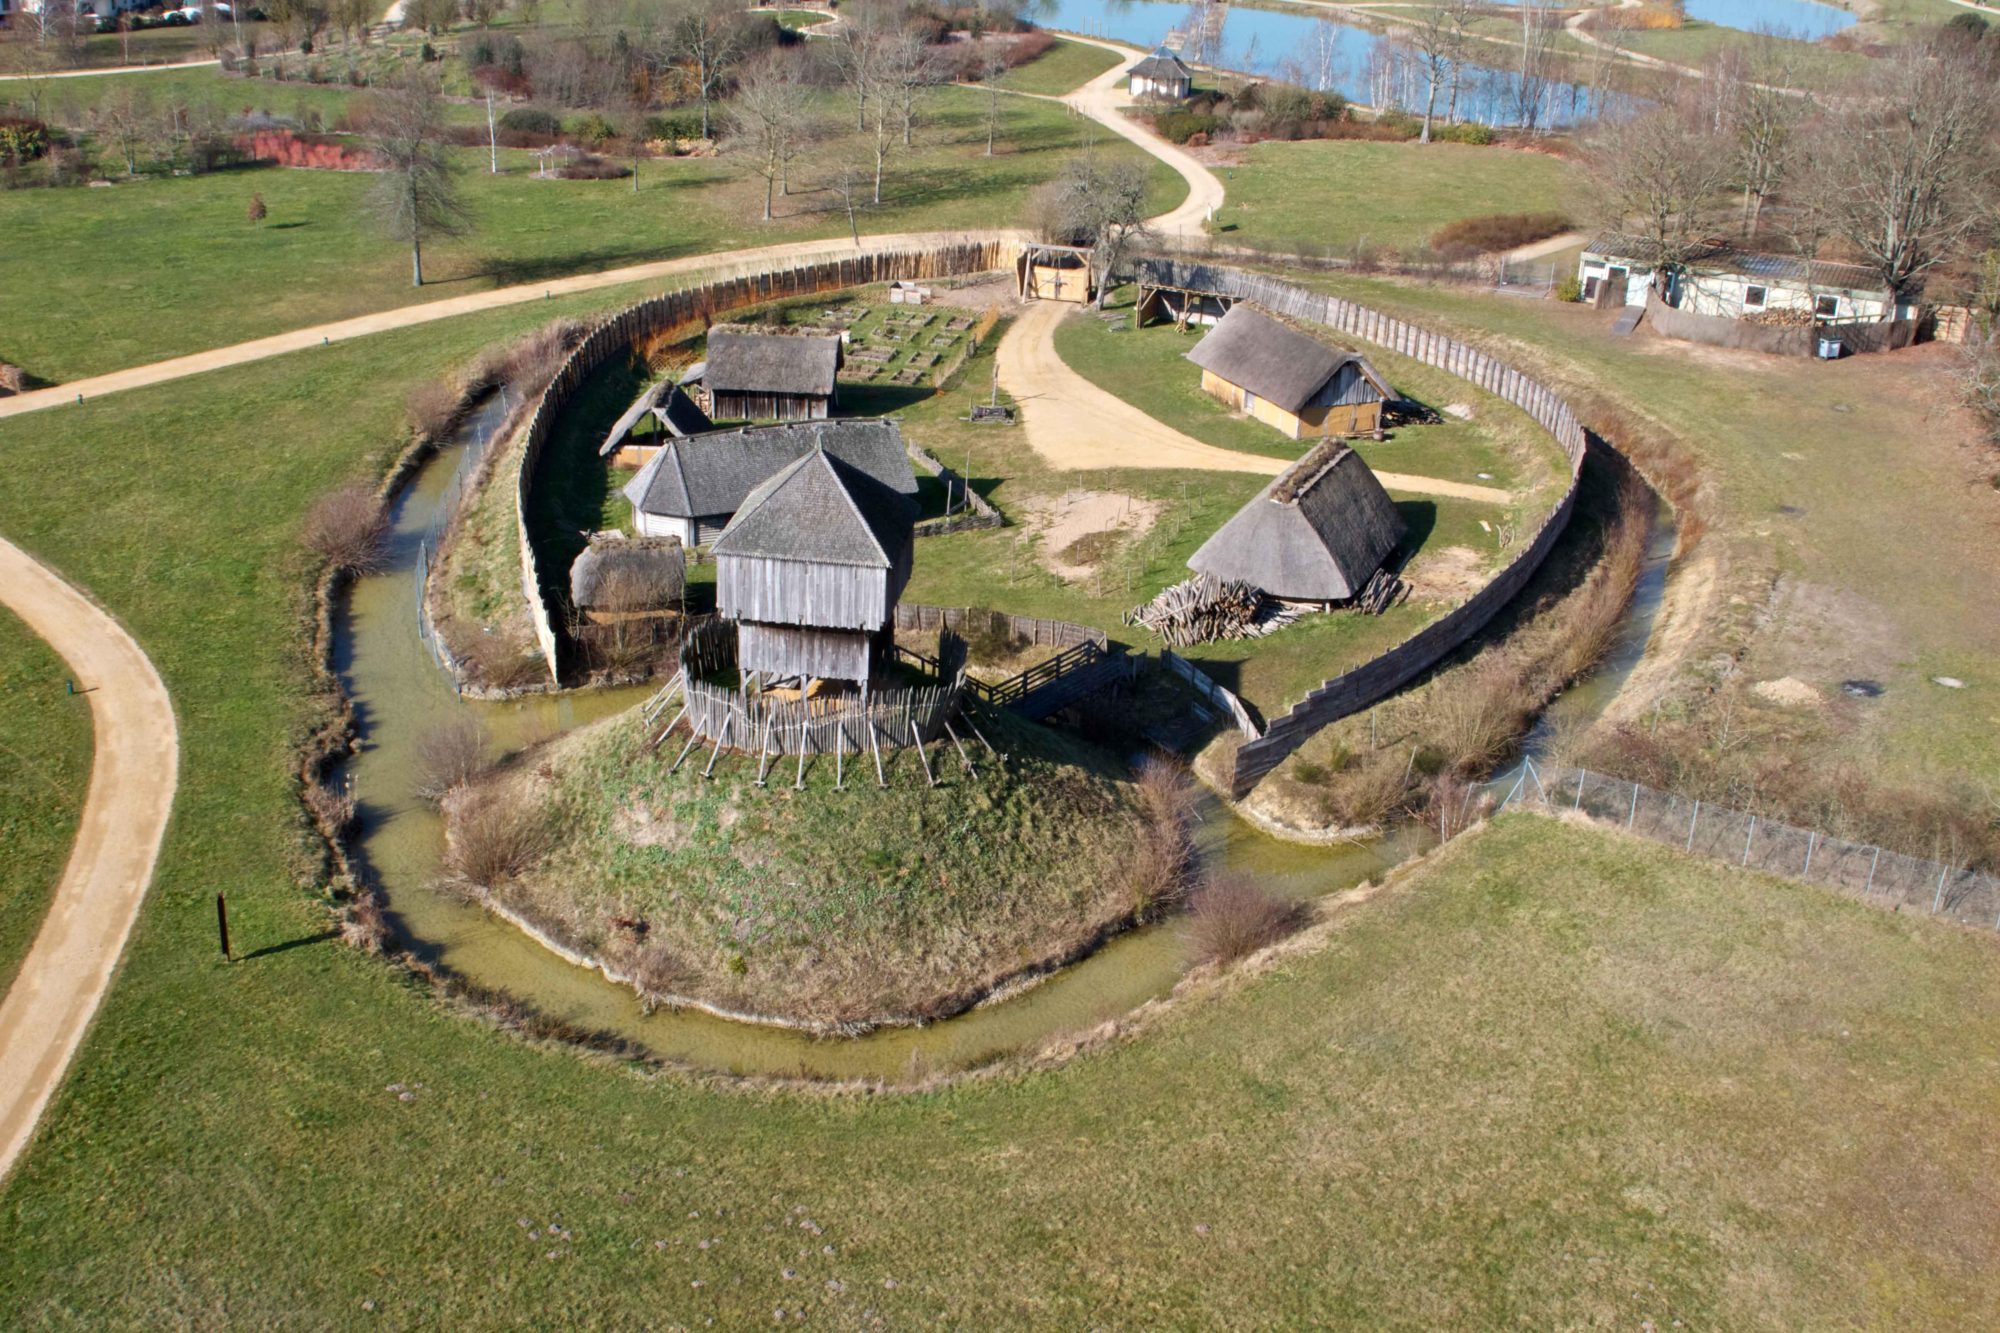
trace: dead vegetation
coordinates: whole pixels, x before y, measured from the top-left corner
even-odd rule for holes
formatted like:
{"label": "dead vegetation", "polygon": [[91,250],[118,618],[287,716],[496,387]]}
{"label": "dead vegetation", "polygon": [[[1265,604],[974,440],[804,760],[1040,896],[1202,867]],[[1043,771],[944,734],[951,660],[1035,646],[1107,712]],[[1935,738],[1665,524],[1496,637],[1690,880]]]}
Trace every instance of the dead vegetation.
{"label": "dead vegetation", "polygon": [[445,858],[446,871],[458,885],[491,892],[509,885],[536,867],[552,846],[552,831],[545,810],[518,795],[459,788],[444,801],[449,833]]}
{"label": "dead vegetation", "polygon": [[1301,927],[1310,917],[1310,905],[1270,892],[1245,873],[1226,872],[1210,875],[1191,898],[1188,931],[1191,953],[1197,963],[1228,965],[1280,941]]}
{"label": "dead vegetation", "polygon": [[420,775],[417,793],[426,800],[441,802],[453,792],[471,783],[486,766],[485,758],[490,738],[485,728],[472,716],[464,715],[432,728],[419,738],[416,748]]}
{"label": "dead vegetation", "polygon": [[301,533],[302,543],[331,567],[349,574],[367,574],[380,569],[384,563],[389,522],[387,512],[373,488],[363,481],[349,482],[320,497],[309,509]]}

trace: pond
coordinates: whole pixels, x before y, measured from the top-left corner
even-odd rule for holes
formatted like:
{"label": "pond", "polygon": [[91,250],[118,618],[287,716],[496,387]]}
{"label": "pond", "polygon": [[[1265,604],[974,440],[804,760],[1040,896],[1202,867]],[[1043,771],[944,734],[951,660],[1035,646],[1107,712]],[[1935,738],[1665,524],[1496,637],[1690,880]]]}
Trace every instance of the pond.
{"label": "pond", "polygon": [[[1183,56],[1195,63],[1277,79],[1314,90],[1335,92],[1357,104],[1422,109],[1426,83],[1411,61],[1380,35],[1298,11],[1213,5],[1207,8],[1207,25],[1182,48]],[[1597,95],[1581,85],[1545,79],[1525,80],[1515,71],[1468,64],[1460,80],[1459,117],[1494,124],[1551,127],[1572,123],[1598,113]],[[1040,26],[1106,37],[1150,50],[1172,32],[1196,26],[1193,8],[1160,0],[1032,0],[1028,13]]]}
{"label": "pond", "polygon": [[1768,33],[1805,40],[1817,40],[1841,31],[1857,22],[1857,16],[1847,10],[1813,0],[1686,0],[1686,12],[1690,18],[1743,31]]}

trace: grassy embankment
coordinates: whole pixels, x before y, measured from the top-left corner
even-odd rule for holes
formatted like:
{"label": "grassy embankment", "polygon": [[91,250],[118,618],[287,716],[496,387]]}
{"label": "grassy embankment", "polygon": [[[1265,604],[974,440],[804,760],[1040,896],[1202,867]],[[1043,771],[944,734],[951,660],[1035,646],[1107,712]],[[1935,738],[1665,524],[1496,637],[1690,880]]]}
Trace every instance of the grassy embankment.
{"label": "grassy embankment", "polygon": [[87,699],[66,694],[67,666],[15,616],[0,608],[0,846],[6,850],[0,857],[0,991],[10,984],[42,920],[69,853],[89,780],[92,744]]}
{"label": "grassy embankment", "polygon": [[824,756],[808,765],[803,792],[792,790],[796,761],[776,759],[769,789],[756,790],[743,763],[713,782],[701,776],[701,755],[671,773],[682,739],[653,750],[636,716],[624,715],[555,741],[449,800],[454,864],[468,890],[515,910],[568,946],[610,963],[650,997],[679,997],[827,1029],[935,1017],[960,1010],[1009,976],[1072,956],[1109,929],[1163,905],[1177,890],[1182,840],[1170,824],[1148,834],[1145,797],[1110,755],[1046,728],[993,718],[989,738],[1009,756],[1001,763],[967,737],[976,769],[968,774],[949,744],[935,748],[933,787],[913,751],[889,749],[883,757],[889,787],[879,787],[869,752],[847,753],[844,790],[835,791],[836,766]]}
{"label": "grassy embankment", "polygon": [[1051,96],[1062,96],[1075,90],[1119,63],[1121,57],[1116,53],[1097,46],[1058,38],[1054,46],[1042,55],[1023,65],[1010,70],[998,80],[999,86],[1014,92]]}
{"label": "grassy embankment", "polygon": [[1359,247],[1407,252],[1423,249],[1440,226],[1465,218],[1498,213],[1562,212],[1571,205],[1572,167],[1553,155],[1501,147],[1356,141],[1263,142],[1241,150],[1242,163],[1218,168],[1228,198],[1211,227],[1220,243],[1306,254],[1351,254]]}
{"label": "grassy embankment", "polygon": [[[1635,699],[1658,704],[1659,736],[1687,728],[1689,766],[1670,785],[1693,784],[1765,756],[1782,757],[1794,776],[1829,778],[1856,768],[1869,780],[1947,788],[1960,781],[2000,784],[2000,751],[1991,722],[2000,648],[2000,596],[1983,566],[1963,553],[1991,548],[2000,522],[1991,454],[1978,444],[1977,425],[1951,403],[1951,350],[1935,344],[1900,353],[1819,363],[1697,348],[1642,333],[1629,341],[1608,337],[1607,316],[1584,308],[1379,280],[1327,280],[1340,294],[1467,333],[1567,389],[1590,417],[1646,435],[1672,437],[1703,489],[1706,533],[1677,575],[1677,597],[1656,636],[1657,654],[1675,669],[1642,669]],[[1755,692],[1755,684],[1789,678],[1804,682],[1820,696],[1812,706],[1785,706]],[[1852,698],[1839,688],[1849,678],[1882,684],[1879,698]],[[1939,675],[1964,682],[1957,690],[1934,683]],[[1733,793],[1739,803],[1766,783]],[[1791,785],[1767,774],[1773,792]]]}
{"label": "grassy embankment", "polygon": [[[0,257],[0,357],[47,381],[60,381],[394,306],[638,263],[847,233],[849,220],[834,194],[811,188],[779,200],[775,222],[759,222],[764,182],[733,156],[642,162],[637,194],[628,181],[537,180],[531,153],[502,151],[503,174],[487,174],[484,151],[465,149],[462,183],[477,226],[467,238],[427,247],[427,286],[410,288],[407,251],[384,239],[360,206],[374,179],[368,174],[270,169],[128,183],[109,189],[0,191],[0,225],[14,241]],[[1084,141],[1083,125],[1063,108],[1029,99],[1007,98],[999,154],[985,158],[984,99],[975,89],[947,88],[935,92],[914,153],[891,160],[881,207],[862,210],[859,225],[868,232],[981,229],[1017,224],[1029,187],[1053,176]],[[211,70],[130,78],[212,81],[218,97],[289,104],[293,87],[228,82]],[[1150,208],[1169,209],[1185,194],[1181,178],[1156,163]],[[254,226],[244,218],[252,192],[263,195],[269,218]],[[835,134],[826,161],[858,147]],[[1136,157],[1138,149],[1112,142],[1094,151]]]}

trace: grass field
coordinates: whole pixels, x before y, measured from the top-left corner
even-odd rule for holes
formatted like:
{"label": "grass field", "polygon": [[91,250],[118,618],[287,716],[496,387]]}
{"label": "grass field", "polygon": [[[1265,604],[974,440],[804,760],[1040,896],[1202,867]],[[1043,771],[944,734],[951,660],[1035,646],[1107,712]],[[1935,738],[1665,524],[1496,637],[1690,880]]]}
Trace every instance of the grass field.
{"label": "grass field", "polygon": [[91,729],[86,698],[67,694],[68,669],[61,659],[11,614],[0,609],[0,849],[0,992],[10,984],[43,918],[69,852],[88,783],[91,759]]}
{"label": "grass field", "polygon": [[[0,357],[46,380],[59,381],[406,303],[658,259],[846,233],[849,221],[830,193],[806,192],[779,201],[779,220],[759,223],[763,184],[732,158],[643,162],[638,193],[629,182],[536,180],[530,153],[504,152],[502,176],[486,174],[483,153],[464,150],[464,188],[479,225],[470,238],[430,248],[424,289],[409,287],[407,251],[382,238],[360,206],[374,178],[364,174],[270,169],[124,184],[111,188],[0,192],[0,224],[15,241],[0,258]],[[1027,186],[1053,176],[1082,141],[1082,130],[1062,107],[1008,98],[1001,153],[984,158],[983,106],[977,92],[948,87],[937,92],[928,130],[914,156],[891,164],[882,207],[862,211],[864,231],[1001,227],[1018,221]],[[1169,208],[1185,194],[1180,177],[1156,164],[1152,207]],[[263,195],[269,218],[256,226],[244,220],[252,193]],[[52,307],[68,312],[60,321],[41,317]],[[1117,143],[1096,151],[1137,154]]]}
{"label": "grass field", "polygon": [[1024,65],[1008,71],[999,81],[999,86],[1016,92],[1059,97],[1073,91],[1117,64],[1122,57],[1103,48],[1059,38],[1049,51]]}
{"label": "grass field", "polygon": [[1433,233],[1451,221],[1488,214],[1562,212],[1571,205],[1571,168],[1553,156],[1504,148],[1353,141],[1262,142],[1243,151],[1240,165],[1218,167],[1228,199],[1211,226],[1223,243],[1310,253],[1351,252],[1358,244],[1409,251],[1425,247]]}
{"label": "grass field", "polygon": [[[1699,643],[1669,711],[1715,707],[1714,685],[1798,677],[1822,693],[1824,706],[1804,709],[1765,707],[1735,690],[1734,743],[1852,760],[1875,774],[1918,781],[2000,783],[2000,749],[1993,726],[2000,645],[2000,598],[1985,570],[1962,553],[1989,548],[2000,528],[1991,457],[1979,449],[1975,423],[1952,405],[1950,348],[1931,344],[1907,352],[1821,364],[1693,347],[1644,332],[1629,341],[1608,337],[1608,316],[1576,306],[1374,280],[1347,279],[1330,285],[1356,300],[1475,333],[1586,401],[1615,403],[1675,435],[1698,461],[1716,499],[1704,558],[1691,562],[1683,577],[1722,588],[1702,624],[1671,627],[1677,643]],[[1843,679],[1881,682],[1882,697],[1856,700],[1840,692]],[[1738,658],[1728,677],[1715,676],[1717,653]],[[1885,520],[1903,534],[1901,542],[1882,542]],[[1967,682],[1962,690],[1933,684],[1940,674]]]}
{"label": "grass field", "polygon": [[1765,38],[1760,35],[1692,19],[1681,28],[1625,34],[1622,44],[1624,49],[1677,64],[1699,67],[1721,51],[1733,48],[1749,49],[1768,39],[1780,43],[1793,71],[1792,82],[1801,88],[1822,89],[1833,87],[1866,71],[1869,58],[1860,53],[1833,50],[1819,43]]}

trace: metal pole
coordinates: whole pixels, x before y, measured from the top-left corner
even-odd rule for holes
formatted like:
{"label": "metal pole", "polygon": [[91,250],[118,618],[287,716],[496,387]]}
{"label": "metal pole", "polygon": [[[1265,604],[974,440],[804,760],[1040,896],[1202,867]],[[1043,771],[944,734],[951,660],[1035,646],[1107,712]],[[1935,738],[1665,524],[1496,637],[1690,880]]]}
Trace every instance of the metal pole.
{"label": "metal pole", "polygon": [[1939,910],[1945,883],[1949,870],[1949,865],[1941,865],[1938,883],[1931,911],[1934,914]]}
{"label": "metal pole", "polygon": [[1631,802],[1626,829],[1632,828],[1636,817],[1636,807],[1639,794],[1639,785],[1634,781],[1633,786]]}
{"label": "metal pole", "polygon": [[1801,878],[1809,877],[1811,863],[1816,845],[1816,831],[1811,831],[1809,835],[1809,843]]}
{"label": "metal pole", "polygon": [[1574,812],[1580,809],[1580,801],[1587,769],[1580,769],[1577,782],[1577,789],[1572,808]]}
{"label": "metal pole", "polygon": [[1752,814],[1746,835],[1745,844],[1741,864],[1747,866],[1750,849],[1756,826],[1757,817]]}
{"label": "metal pole", "polygon": [[1692,843],[1699,814],[1700,801],[1698,798],[1694,803],[1691,815],[1690,827],[1684,851],[1691,851]]}
{"label": "metal pole", "polygon": [[1864,889],[1864,894],[1872,893],[1872,885],[1881,855],[1881,849],[1879,845],[1875,850],[1868,879]]}
{"label": "metal pole", "polygon": [[233,958],[230,941],[225,898],[223,892],[218,891],[216,898],[216,908],[217,922],[221,952],[226,962],[233,962]]}

